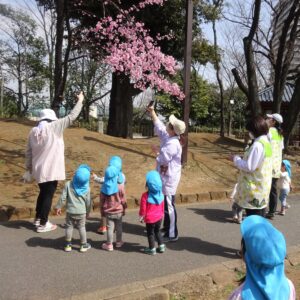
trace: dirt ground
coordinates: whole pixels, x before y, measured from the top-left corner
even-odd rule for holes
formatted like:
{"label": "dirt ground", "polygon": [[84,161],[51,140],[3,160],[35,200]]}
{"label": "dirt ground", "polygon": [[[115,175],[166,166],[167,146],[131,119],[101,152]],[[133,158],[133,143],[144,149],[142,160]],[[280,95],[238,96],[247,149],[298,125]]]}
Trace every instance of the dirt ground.
{"label": "dirt ground", "polygon": [[[215,281],[215,274],[203,275],[191,277],[184,281],[176,282],[170,284],[164,287],[169,290],[171,296],[171,300],[221,300],[228,299],[234,289],[239,286],[239,281],[245,274],[245,269],[237,269],[233,272],[229,271],[223,273],[216,277],[219,279]],[[286,264],[285,271],[286,275],[293,283],[295,287],[296,291],[296,299],[300,299],[300,263],[292,267],[286,260]]]}
{"label": "dirt ground", "polygon": [[[151,149],[151,145],[159,145],[158,138],[140,139],[129,139],[116,138],[79,128],[71,128],[66,130],[64,135],[65,145],[65,155],[67,179],[71,179],[76,167],[83,163],[88,163],[96,174],[102,175],[110,156],[115,155],[121,156],[123,160],[123,170],[127,178],[126,191],[128,197],[132,196],[138,198],[144,190],[145,180],[145,174],[155,167],[155,157]],[[181,193],[192,194],[204,192],[230,190],[236,181],[237,172],[228,158],[230,154],[243,152],[243,146],[240,142],[228,139],[222,139],[215,134],[197,133],[191,133],[189,137],[188,165],[183,169],[180,185],[177,192]],[[24,157],[28,133],[35,123],[28,121],[17,122],[12,120],[0,120],[0,205],[10,205],[16,207],[34,207],[38,191],[36,183],[24,184],[21,178],[24,173]],[[300,173],[299,168],[294,168],[293,180],[295,187],[300,180]],[[93,198],[99,194],[99,185],[91,183]],[[55,204],[64,182],[60,182],[54,201]],[[294,165],[299,157],[297,152],[296,155],[289,157]]]}

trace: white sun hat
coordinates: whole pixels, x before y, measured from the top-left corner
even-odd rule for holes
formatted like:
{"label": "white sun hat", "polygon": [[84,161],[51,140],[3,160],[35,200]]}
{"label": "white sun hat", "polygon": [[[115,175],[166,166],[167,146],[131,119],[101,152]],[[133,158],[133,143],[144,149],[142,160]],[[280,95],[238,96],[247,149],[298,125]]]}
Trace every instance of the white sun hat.
{"label": "white sun hat", "polygon": [[44,109],[40,111],[40,120],[47,119],[53,121],[58,120],[58,119],[55,113],[52,109]]}
{"label": "white sun hat", "polygon": [[281,124],[282,122],[283,124],[283,119],[281,115],[277,113],[273,114],[268,114],[266,115],[267,117],[275,120],[276,121]]}
{"label": "white sun hat", "polygon": [[173,127],[176,134],[176,135],[180,135],[184,133],[186,128],[186,126],[184,122],[178,119],[172,114],[169,118],[169,122]]}

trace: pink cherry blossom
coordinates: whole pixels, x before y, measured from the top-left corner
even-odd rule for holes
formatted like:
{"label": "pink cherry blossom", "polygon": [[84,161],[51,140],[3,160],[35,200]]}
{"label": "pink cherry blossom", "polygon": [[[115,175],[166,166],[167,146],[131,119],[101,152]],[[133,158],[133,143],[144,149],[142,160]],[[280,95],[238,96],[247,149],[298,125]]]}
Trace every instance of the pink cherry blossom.
{"label": "pink cherry blossom", "polygon": [[[168,77],[176,74],[176,72],[180,67],[172,56],[164,54],[158,45],[157,41],[164,39],[170,39],[171,35],[162,36],[158,35],[154,40],[149,34],[149,32],[145,27],[144,23],[136,20],[130,13],[144,8],[148,5],[162,5],[167,0],[146,0],[138,2],[140,3],[125,10],[120,9],[119,13],[116,17],[108,16],[100,19],[96,26],[88,31],[83,33],[86,37],[87,43],[91,32],[101,43],[101,46],[105,53],[104,62],[111,66],[112,71],[126,73],[136,88],[143,90],[150,86],[150,87],[177,97],[178,99],[183,100],[185,96],[178,85],[170,81]],[[109,5],[112,1],[107,0],[104,4]]]}

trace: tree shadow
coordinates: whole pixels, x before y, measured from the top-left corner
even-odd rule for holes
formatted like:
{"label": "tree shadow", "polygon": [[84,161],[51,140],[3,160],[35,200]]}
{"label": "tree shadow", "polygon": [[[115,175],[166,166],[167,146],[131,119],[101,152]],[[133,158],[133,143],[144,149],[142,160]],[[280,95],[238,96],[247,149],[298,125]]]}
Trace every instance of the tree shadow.
{"label": "tree shadow", "polygon": [[167,248],[168,248],[175,251],[181,251],[185,250],[191,252],[202,254],[208,256],[218,256],[233,259],[235,259],[240,258],[236,255],[237,249],[227,247],[214,243],[202,240],[198,238],[192,237],[188,237],[182,236],[184,237],[180,237],[176,243],[172,243],[172,242],[167,243]]}
{"label": "tree shadow", "polygon": [[231,210],[227,210],[212,208],[188,208],[186,209],[194,211],[197,214],[204,216],[206,219],[211,221],[223,223],[232,222],[232,214]]}
{"label": "tree shadow", "polygon": [[31,231],[36,231],[36,227],[29,221],[25,221],[21,220],[19,221],[14,221],[0,222],[0,226],[2,226],[13,229],[22,229],[24,228]]}
{"label": "tree shadow", "polygon": [[140,155],[146,157],[148,157],[152,159],[155,159],[155,156],[153,155],[147,154],[133,149],[122,146],[118,146],[112,143],[109,143],[92,137],[84,136],[84,139],[90,141],[94,141],[111,147],[125,151]]}

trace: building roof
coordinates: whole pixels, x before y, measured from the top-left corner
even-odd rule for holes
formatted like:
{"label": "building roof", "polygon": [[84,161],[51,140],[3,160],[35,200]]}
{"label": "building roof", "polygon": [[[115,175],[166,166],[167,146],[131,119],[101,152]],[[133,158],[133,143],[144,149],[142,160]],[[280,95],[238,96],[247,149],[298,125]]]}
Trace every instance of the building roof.
{"label": "building roof", "polygon": [[[273,102],[273,85],[262,90],[258,93],[260,103],[261,102]],[[294,91],[294,86],[291,84],[286,84],[285,87],[282,99],[282,102],[290,102]]]}

